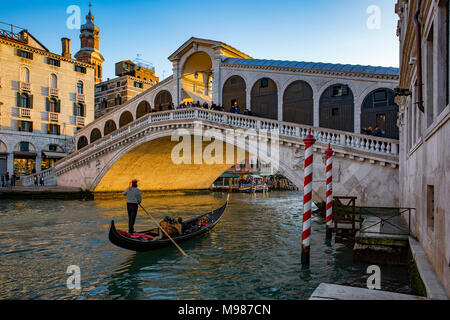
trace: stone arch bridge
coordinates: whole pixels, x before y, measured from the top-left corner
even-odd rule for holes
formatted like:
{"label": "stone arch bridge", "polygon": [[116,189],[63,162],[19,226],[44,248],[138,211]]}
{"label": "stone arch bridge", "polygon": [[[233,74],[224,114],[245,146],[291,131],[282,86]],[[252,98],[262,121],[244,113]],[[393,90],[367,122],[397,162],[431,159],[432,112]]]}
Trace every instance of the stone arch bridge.
{"label": "stone arch bridge", "polygon": [[[398,158],[399,148],[398,141],[353,133],[302,125],[280,121],[196,108],[149,113],[85,146],[60,161],[51,169],[41,172],[47,180],[59,186],[77,187],[96,192],[123,191],[133,177],[140,180],[140,188],[147,191],[193,189],[208,189],[215,180],[226,170],[250,155],[256,155],[266,162],[276,162],[280,172],[302,190],[303,182],[304,138],[310,131],[317,141],[314,147],[314,155],[313,200],[317,203],[325,200],[326,189],[325,175],[324,152],[330,144],[334,150],[333,185],[335,195],[358,196],[358,206],[398,206]],[[175,164],[172,159],[174,148],[181,143],[181,138],[177,141],[171,138],[177,129],[198,138],[198,132],[214,132],[212,142],[205,141],[201,142],[199,151],[202,155],[213,143],[222,144],[224,150],[231,150],[233,155],[237,155],[234,163],[223,164],[213,163]],[[270,145],[270,153],[262,154],[251,145],[250,141],[261,141]],[[92,132],[99,125],[97,121],[77,133],[78,141]],[[244,132],[249,141],[241,144],[237,138]],[[24,185],[32,184],[33,175],[24,179]],[[226,133],[231,131],[238,133],[230,139]],[[140,100],[134,99],[134,108],[138,106]],[[195,150],[191,157],[195,158]],[[272,150],[276,150],[276,157]]]}

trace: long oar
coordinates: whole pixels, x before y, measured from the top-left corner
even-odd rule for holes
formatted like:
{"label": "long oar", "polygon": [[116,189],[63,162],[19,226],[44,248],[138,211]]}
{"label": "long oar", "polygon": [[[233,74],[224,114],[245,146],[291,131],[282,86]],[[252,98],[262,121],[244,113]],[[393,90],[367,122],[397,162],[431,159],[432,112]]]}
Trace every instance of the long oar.
{"label": "long oar", "polygon": [[187,257],[187,255],[179,246],[169,235],[159,224],[147,210],[140,204],[139,205],[144,211],[145,212],[149,215],[152,220],[158,227],[172,242],[179,250],[183,255]]}

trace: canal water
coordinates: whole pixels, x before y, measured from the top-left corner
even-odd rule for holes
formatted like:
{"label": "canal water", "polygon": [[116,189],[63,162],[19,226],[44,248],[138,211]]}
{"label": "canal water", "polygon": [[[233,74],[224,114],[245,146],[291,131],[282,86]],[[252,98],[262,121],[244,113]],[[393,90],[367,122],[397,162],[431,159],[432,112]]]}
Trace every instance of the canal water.
{"label": "canal water", "polygon": [[[190,258],[183,257],[175,246],[146,253],[137,253],[119,248],[111,244],[108,239],[109,222],[114,219],[119,229],[127,229],[127,217],[124,199],[119,195],[107,199],[90,201],[62,201],[48,200],[20,201],[0,200],[0,299],[233,299],[242,300],[263,299],[284,300],[307,299],[321,282],[364,286],[367,278],[367,264],[353,262],[351,250],[342,245],[325,242],[324,220],[314,215],[312,225],[311,267],[302,267],[300,261],[301,239],[301,194],[297,192],[272,192],[269,196],[245,194],[232,194],[227,212],[213,231],[201,237],[180,245]],[[228,195],[220,193],[145,194],[143,205],[159,219],[167,215],[181,216],[186,219],[209,211],[222,205]],[[408,273],[404,267],[381,267],[382,289],[410,293]],[[68,290],[67,285],[67,268],[73,265],[79,266],[81,274],[81,290]],[[144,230],[151,226],[151,221],[140,209],[135,229]]]}

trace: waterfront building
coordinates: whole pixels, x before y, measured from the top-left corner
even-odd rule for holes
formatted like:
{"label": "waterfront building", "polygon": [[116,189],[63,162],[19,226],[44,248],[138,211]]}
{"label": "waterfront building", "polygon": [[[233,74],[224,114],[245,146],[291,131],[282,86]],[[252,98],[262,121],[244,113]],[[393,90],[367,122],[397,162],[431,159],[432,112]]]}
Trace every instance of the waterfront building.
{"label": "waterfront building", "polygon": [[400,190],[400,207],[415,208],[411,219],[411,226],[414,236],[418,238],[443,285],[450,297],[450,216],[449,205],[450,183],[450,116],[449,95],[450,87],[449,34],[449,0],[399,0],[396,5],[396,12],[399,17],[397,34],[400,40],[400,81],[397,100],[400,110],[399,120],[400,136],[400,168],[399,172]]}
{"label": "waterfront building", "polygon": [[[151,87],[155,85],[159,82],[159,78],[155,76],[155,68],[150,66],[145,66],[140,63],[135,63],[129,60],[117,62],[115,68],[117,78],[110,79],[95,85],[95,117],[97,118],[119,106]],[[150,111],[150,106],[147,106],[148,110],[146,112]]]}
{"label": "waterfront building", "polygon": [[[66,38],[62,39],[62,54],[53,53],[28,31],[12,25],[1,24],[0,29],[0,173],[23,175],[39,172],[52,166],[54,162],[73,150],[73,138],[76,131],[94,120],[94,90],[95,82],[99,75],[99,62],[92,64],[97,51],[91,51],[91,59],[86,58],[91,42],[87,31],[91,26],[94,17],[89,13],[88,17],[89,23],[81,28],[81,50],[74,60],[71,55],[71,40]],[[98,28],[95,26],[96,33],[94,47],[98,49]]]}

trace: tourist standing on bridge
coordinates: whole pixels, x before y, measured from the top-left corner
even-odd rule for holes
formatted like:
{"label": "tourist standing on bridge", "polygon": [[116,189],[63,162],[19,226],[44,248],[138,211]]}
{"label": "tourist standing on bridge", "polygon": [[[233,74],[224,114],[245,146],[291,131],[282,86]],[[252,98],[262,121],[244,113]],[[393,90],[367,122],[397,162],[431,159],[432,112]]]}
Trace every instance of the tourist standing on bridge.
{"label": "tourist standing on bridge", "polygon": [[137,185],[138,181],[136,180],[131,180],[130,185],[123,193],[124,196],[127,196],[127,206],[129,221],[129,233],[132,234],[134,233],[134,226],[138,210],[138,207],[142,200],[142,194],[140,190],[138,189]]}

